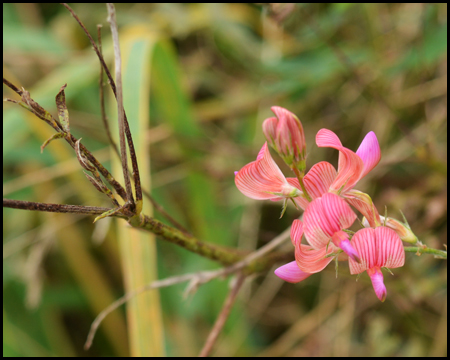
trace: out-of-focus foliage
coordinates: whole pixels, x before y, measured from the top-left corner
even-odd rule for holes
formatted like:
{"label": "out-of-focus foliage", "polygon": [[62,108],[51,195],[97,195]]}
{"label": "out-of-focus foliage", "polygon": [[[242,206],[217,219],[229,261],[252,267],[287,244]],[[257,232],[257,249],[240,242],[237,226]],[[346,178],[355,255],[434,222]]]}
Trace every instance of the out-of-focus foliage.
{"label": "out-of-focus foliage", "polygon": [[[280,203],[247,200],[235,187],[233,172],[255,158],[264,141],[260,124],[271,115],[270,106],[280,105],[295,113],[303,123],[307,143],[308,167],[323,159],[337,165],[337,151],[316,148],[314,137],[323,126],[337,133],[344,145],[355,151],[368,130],[376,133],[382,149],[382,161],[357,188],[371,194],[380,212],[400,219],[402,210],[415,233],[427,246],[442,249],[447,240],[447,4],[117,4],[117,17],[124,43],[132,32],[151,33],[161,44],[152,51],[152,77],[149,92],[150,129],[146,135],[150,145],[152,195],[167,211],[201,240],[249,250],[261,246],[285,229],[300,213],[291,207],[279,221]],[[366,273],[356,282],[345,263],[340,263],[338,280],[332,266],[297,285],[283,283],[270,272],[246,284],[212,355],[233,356],[445,356],[447,350],[446,261],[408,253],[405,266],[384,277],[388,292],[386,303],[378,302]],[[3,356],[127,355],[126,323],[123,308],[107,317],[88,353],[81,350],[90,325],[100,310],[124,293],[116,234],[109,218],[92,225],[92,218],[63,214],[41,213],[4,209],[3,322]],[[56,115],[54,97],[65,82],[72,132],[109,167],[108,141],[101,123],[98,96],[98,62],[84,34],[64,7],[53,4],[3,4],[3,74],[8,80],[27,89],[38,102]],[[68,144],[54,140],[41,155],[38,147],[53,134],[51,128],[13,104],[4,103],[3,167],[4,197],[39,202],[110,206],[105,198],[88,184]],[[197,356],[222,305],[228,289],[226,281],[217,280],[200,288],[195,295],[183,301],[183,284],[161,290],[166,350],[169,356]],[[158,241],[158,269],[160,278],[218,267],[213,263],[165,242]],[[92,34],[96,34],[96,24],[102,23],[105,52],[110,48],[110,35],[106,21],[106,7],[101,4],[76,4],[72,6]],[[111,93],[107,87],[111,127],[116,126]],[[4,86],[4,97],[16,97]]]}

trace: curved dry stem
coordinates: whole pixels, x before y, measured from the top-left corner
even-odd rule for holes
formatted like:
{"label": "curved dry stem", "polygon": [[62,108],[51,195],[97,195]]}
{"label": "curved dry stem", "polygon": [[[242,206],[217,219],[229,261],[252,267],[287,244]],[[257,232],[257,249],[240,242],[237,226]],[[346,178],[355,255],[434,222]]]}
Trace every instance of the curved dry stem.
{"label": "curved dry stem", "polygon": [[161,280],[155,281],[149,284],[147,284],[135,290],[125,294],[99,313],[91,325],[84,348],[87,351],[91,346],[97,330],[101,323],[110,313],[136,296],[148,290],[170,286],[188,281],[194,282],[198,285],[203,284],[223,275],[225,269],[219,269],[221,270],[205,271],[176,276]]}
{"label": "curved dry stem", "polygon": [[217,319],[198,357],[204,357],[208,356],[212,349],[229,315],[235,300],[240,289],[245,279],[245,275],[239,274],[237,279],[231,290]]}
{"label": "curved dry stem", "polygon": [[125,140],[124,108],[123,104],[122,81],[121,66],[122,66],[119,40],[115,14],[115,9],[112,3],[107,3],[108,15],[108,21],[110,24],[114,48],[114,56],[116,84],[117,95],[116,96],[118,113],[119,135],[119,139],[121,159],[122,169],[124,178],[127,197],[127,201],[134,206],[134,200],[132,192],[131,181],[128,174],[128,164]]}

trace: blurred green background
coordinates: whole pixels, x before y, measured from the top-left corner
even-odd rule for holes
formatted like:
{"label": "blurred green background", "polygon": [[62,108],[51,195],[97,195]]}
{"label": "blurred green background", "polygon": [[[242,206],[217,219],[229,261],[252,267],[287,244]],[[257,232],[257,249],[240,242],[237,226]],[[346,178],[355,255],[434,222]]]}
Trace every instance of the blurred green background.
{"label": "blurred green background", "polygon": [[[301,214],[292,206],[279,221],[281,204],[247,199],[234,187],[234,172],[255,158],[265,140],[260,126],[274,104],[293,111],[302,121],[307,141],[308,167],[324,159],[337,166],[337,151],[317,148],[314,141],[316,132],[324,127],[336,132],[345,146],[355,151],[367,132],[374,130],[380,142],[382,161],[356,188],[370,194],[382,215],[387,207],[388,215],[400,219],[402,210],[418,238],[430,247],[443,249],[447,239],[447,4],[116,4],[123,56],[129,58],[124,96],[141,102],[127,112],[145,111],[149,116],[148,131],[139,134],[149,146],[151,193],[170,214],[201,240],[249,250],[262,246],[286,228]],[[341,263],[337,280],[333,265],[297,285],[284,283],[270,272],[247,281],[211,355],[221,356],[447,356],[447,261],[406,253],[406,265],[384,276],[388,292],[386,303],[377,300],[367,275],[350,277],[347,264]],[[116,356],[128,354],[124,307],[116,310],[100,328],[89,352],[82,349],[89,327],[98,312],[124,292],[115,220],[105,219],[92,225],[93,217],[3,209],[3,356]],[[65,8],[54,4],[3,4],[3,77],[27,90],[44,107],[56,115],[54,97],[65,82],[72,132],[109,168],[111,155],[100,117],[98,61],[84,33]],[[52,129],[14,104],[4,103],[3,138],[3,193],[6,198],[52,203],[110,206],[108,199],[93,189],[83,175],[72,150],[64,141],[54,141],[40,154],[39,146],[52,135]],[[228,281],[216,280],[201,287],[193,296],[183,299],[184,284],[160,290],[165,354],[172,356],[194,356],[199,353],[228,292]],[[217,268],[217,264],[168,243],[157,240],[158,278]],[[104,49],[111,68],[111,44],[106,9],[102,4],[72,4],[74,10],[94,36],[97,24],[103,24]],[[106,86],[110,126],[115,128],[115,104]],[[18,98],[4,85],[3,97]],[[274,157],[287,176],[289,169]],[[167,221],[156,212],[157,219]]]}

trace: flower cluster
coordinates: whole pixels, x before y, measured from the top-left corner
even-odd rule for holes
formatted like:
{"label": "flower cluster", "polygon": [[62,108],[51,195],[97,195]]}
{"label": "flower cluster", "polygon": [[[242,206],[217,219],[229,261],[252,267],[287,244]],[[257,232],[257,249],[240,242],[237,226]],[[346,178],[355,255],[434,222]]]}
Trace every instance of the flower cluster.
{"label": "flower cluster", "polygon": [[[306,144],[302,124],[294,114],[283,108],[275,106],[271,108],[276,116],[266,119],[263,124],[263,131],[267,140],[255,160],[236,172],[235,181],[237,188],[245,195],[254,199],[285,200],[284,210],[289,199],[297,206],[304,210],[303,221],[294,220],[291,230],[291,240],[295,248],[295,261],[282,266],[275,270],[275,274],[286,281],[296,283],[322,270],[335,258],[348,258],[351,275],[367,271],[377,296],[383,302],[386,297],[386,288],[383,282],[382,268],[396,268],[404,265],[405,255],[402,240],[411,242],[416,239],[408,227],[396,220],[380,216],[369,195],[355,189],[354,186],[377,165],[382,156],[376,135],[372,131],[367,134],[356,152],[344,147],[336,134],[326,129],[321,129],[316,136],[316,144],[320,147],[330,147],[339,151],[338,171],[330,163],[323,161],[316,164],[305,174],[306,166]],[[280,155],[297,177],[286,178],[270,155],[268,144]],[[363,223],[365,227],[353,234],[349,229],[357,218],[350,205],[357,209],[364,217]],[[302,244],[303,233],[309,245]]]}

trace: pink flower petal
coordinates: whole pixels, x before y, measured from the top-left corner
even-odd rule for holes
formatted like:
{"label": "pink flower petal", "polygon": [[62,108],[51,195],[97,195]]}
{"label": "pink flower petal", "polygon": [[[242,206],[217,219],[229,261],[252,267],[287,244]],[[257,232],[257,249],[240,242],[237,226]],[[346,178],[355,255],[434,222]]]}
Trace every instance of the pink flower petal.
{"label": "pink flower petal", "polygon": [[293,283],[297,283],[305,279],[311,275],[313,275],[311,273],[307,273],[299,269],[295,260],[291,262],[282,266],[278,268],[274,271],[275,275],[288,282]]}
{"label": "pink flower petal", "polygon": [[332,228],[324,214],[322,203],[322,197],[314,200],[310,203],[306,209],[303,218],[304,224],[304,230],[306,238],[308,242],[312,247],[316,249],[320,249],[327,246],[330,241],[331,237],[334,232]]}
{"label": "pink flower petal", "polygon": [[339,161],[338,174],[330,188],[334,192],[340,191],[344,193],[355,185],[360,178],[364,167],[362,159],[355,153],[347,148],[343,147],[338,137],[331,131],[327,129],[320,129],[316,136],[316,142],[319,147],[331,147],[339,151]]}
{"label": "pink flower petal", "polygon": [[383,275],[380,269],[379,268],[375,268],[367,271],[369,275],[375,292],[377,297],[383,302],[385,301],[387,293],[386,287],[385,287],[383,279]]}
{"label": "pink flower petal", "polygon": [[342,147],[342,144],[339,138],[335,133],[330,130],[326,129],[320,129],[316,136],[316,142],[319,147],[336,147],[334,146]]}
{"label": "pink flower petal", "polygon": [[236,174],[235,179],[236,187],[245,195],[251,198],[260,200],[265,199],[272,199],[282,197],[290,197],[296,194],[300,195],[299,190],[288,183],[283,174],[271,156],[266,142],[261,149],[258,155],[257,160],[246,165]]}
{"label": "pink flower petal", "polygon": [[[313,200],[321,196],[326,193],[336,177],[337,173],[334,167],[329,163],[324,161],[316,164],[310,169],[303,179],[305,187],[308,193]],[[293,199],[299,207],[305,210],[309,203],[304,197],[300,196]],[[288,183],[297,188],[301,189],[299,182],[297,178],[287,178]]]}
{"label": "pink flower petal", "polygon": [[334,233],[351,226],[356,219],[356,215],[347,203],[340,197],[332,193],[326,193],[320,198],[313,200],[306,209],[304,215],[304,227],[305,235],[309,243],[313,248],[318,249],[327,245]]}
{"label": "pink flower petal", "polygon": [[296,244],[295,256],[298,267],[303,271],[310,273],[316,273],[322,271],[333,259],[333,257],[325,257],[328,255],[338,250],[331,242],[328,247],[324,247],[320,249],[314,249],[310,246],[301,244]]}
{"label": "pink flower petal", "polygon": [[346,229],[350,227],[356,219],[356,215],[347,203],[340,197],[331,193],[327,193],[322,196],[323,203],[322,203],[324,211],[330,222],[335,226],[331,229],[334,229],[333,233],[342,229]]}
{"label": "pink flower petal", "polygon": [[361,144],[356,153],[362,160],[364,164],[364,167],[360,179],[362,178],[369,172],[377,165],[381,158],[381,152],[379,144],[375,133],[371,130],[365,137]]}
{"label": "pink flower petal", "polygon": [[337,175],[336,169],[333,166],[333,165],[325,161],[323,161],[314,165],[308,172],[304,178],[304,184],[306,189],[313,200],[319,197],[328,192],[328,190],[335,179]]}
{"label": "pink flower petal", "polygon": [[379,258],[379,262],[383,264],[379,267],[395,268],[402,267],[405,262],[405,252],[402,241],[396,232],[388,227],[382,226],[375,228],[375,233],[378,243],[380,253]]}
{"label": "pink flower petal", "polygon": [[291,241],[295,247],[298,242],[301,242],[301,239],[303,235],[303,225],[301,221],[297,219],[295,220],[294,220],[292,225],[290,235]]}
{"label": "pink flower petal", "polygon": [[404,265],[405,257],[405,252],[400,238],[393,230],[386,227],[381,226],[374,229],[372,228],[367,228],[359,230],[353,237],[351,243],[360,256],[361,260],[361,263],[357,263],[351,259],[349,259],[349,265],[351,274],[357,274],[369,269],[385,267],[390,268],[396,268]]}
{"label": "pink flower petal", "polygon": [[263,134],[264,133],[267,140],[272,147],[276,147],[275,143],[276,135],[276,130],[278,122],[278,118],[272,117],[265,120],[264,121],[262,126],[263,130]]}

